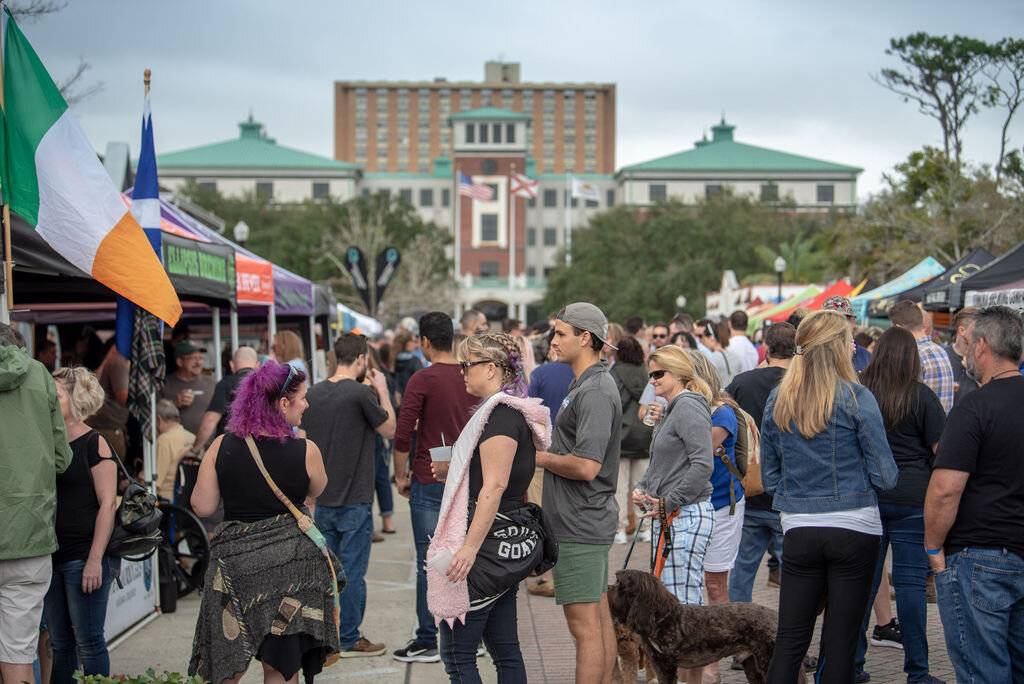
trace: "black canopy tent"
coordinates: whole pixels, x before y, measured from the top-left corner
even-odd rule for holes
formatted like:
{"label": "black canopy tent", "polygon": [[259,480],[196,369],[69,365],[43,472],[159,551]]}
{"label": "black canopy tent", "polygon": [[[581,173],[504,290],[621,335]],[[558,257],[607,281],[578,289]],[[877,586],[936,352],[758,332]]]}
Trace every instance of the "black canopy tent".
{"label": "black canopy tent", "polygon": [[986,290],[1019,280],[1024,279],[1024,242],[1021,242],[1004,254],[990,262],[981,269],[964,278],[953,281],[948,285],[944,298],[942,288],[930,289],[925,296],[925,309],[932,311],[957,310],[963,308],[967,291]]}
{"label": "black canopy tent", "polygon": [[948,288],[951,281],[960,280],[979,270],[994,259],[994,255],[982,248],[976,248],[941,274],[907,291],[869,302],[867,311],[869,317],[887,318],[890,310],[898,301],[906,299],[917,302],[921,302],[926,294],[933,289]]}

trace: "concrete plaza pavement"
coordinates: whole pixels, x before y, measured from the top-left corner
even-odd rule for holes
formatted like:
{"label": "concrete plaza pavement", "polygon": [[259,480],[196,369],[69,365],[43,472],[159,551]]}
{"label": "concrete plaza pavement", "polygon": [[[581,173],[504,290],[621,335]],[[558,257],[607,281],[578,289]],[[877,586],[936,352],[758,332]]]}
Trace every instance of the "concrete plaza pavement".
{"label": "concrete plaza pavement", "polygon": [[[442,663],[404,663],[392,659],[390,652],[405,645],[415,629],[415,583],[414,552],[407,500],[395,495],[395,523],[398,532],[373,545],[367,578],[367,605],[362,631],[371,641],[384,642],[389,650],[385,656],[342,659],[318,676],[317,682],[356,681],[368,684],[422,683],[430,684],[448,682]],[[518,592],[519,636],[530,682],[562,684],[573,681],[575,650],[561,609],[551,599],[529,595],[523,584]],[[110,652],[112,673],[139,674],[151,667],[157,671],[186,672],[199,605],[199,597],[194,595],[179,600],[176,613],[159,616]],[[869,646],[866,669],[875,683],[905,682],[902,650]],[[932,675],[951,683],[956,679],[947,656],[937,607],[929,604],[927,625]],[[767,570],[763,567],[755,582],[754,601],[776,609],[779,590],[766,586]],[[628,567],[649,569],[649,545],[638,541]],[[722,661],[721,672],[725,684],[746,682],[743,672],[729,670],[729,661]],[[490,659],[483,657],[478,660],[482,681],[489,684],[497,681]],[[628,546],[614,545],[609,563],[612,570],[622,567]],[[255,662],[242,680],[243,684],[256,684],[262,681],[262,668]]]}

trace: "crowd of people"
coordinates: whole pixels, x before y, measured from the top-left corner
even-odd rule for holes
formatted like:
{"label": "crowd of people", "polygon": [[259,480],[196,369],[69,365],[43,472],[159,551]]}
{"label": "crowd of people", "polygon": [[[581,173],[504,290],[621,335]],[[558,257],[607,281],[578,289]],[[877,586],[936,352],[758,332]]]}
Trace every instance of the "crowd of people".
{"label": "crowd of people", "polygon": [[[529,330],[509,319],[494,332],[481,312],[469,309],[456,323],[443,311],[403,320],[396,334],[373,341],[355,331],[339,335],[328,358],[328,378],[311,383],[299,337],[288,330],[274,336],[267,360],[245,345],[232,352],[229,374],[218,382],[203,372],[203,348],[187,338],[173,341],[172,365],[156,408],[157,494],[166,501],[180,498],[176,468],[183,457],[201,462],[194,488],[183,500],[208,526],[212,547],[189,672],[211,682],[237,681],[256,656],[268,682],[311,681],[332,658],[383,656],[389,648],[361,631],[370,595],[365,578],[373,545],[395,531],[393,490],[408,500],[416,566],[415,628],[408,642],[390,653],[399,662],[442,662],[452,682],[480,682],[476,659],[486,648],[502,683],[528,680],[516,630],[519,585],[560,605],[575,644],[576,682],[610,682],[618,645],[607,602],[611,545],[648,542],[652,571],[682,604],[749,602],[766,553],[769,585],[779,588],[777,641],[767,681],[790,684],[809,665],[822,682],[864,682],[867,644],[902,647],[907,682],[930,682],[927,604],[937,600],[948,653],[959,681],[1024,682],[1024,424],[1014,414],[1024,395],[1021,315],[1003,306],[960,311],[949,347],[937,345],[919,306],[907,300],[893,306],[888,330],[856,329],[850,300],[832,296],[819,311],[802,310],[748,338],[746,314],[696,320],[684,313],[650,327],[637,315],[618,326],[592,303],[573,302]],[[106,602],[120,562],[107,554],[119,485],[116,458],[126,456],[126,362],[113,347],[97,357],[96,374],[74,364],[51,370],[29,356],[16,329],[0,324],[0,510],[8,523],[0,551],[0,674],[4,681],[33,681],[32,662],[43,653],[41,681],[71,682],[75,670],[108,676],[110,668],[103,632]],[[751,429],[759,430],[762,493],[746,496],[738,471],[746,468]],[[721,682],[718,663],[676,673],[681,682]],[[811,645],[819,614],[820,642]]]}

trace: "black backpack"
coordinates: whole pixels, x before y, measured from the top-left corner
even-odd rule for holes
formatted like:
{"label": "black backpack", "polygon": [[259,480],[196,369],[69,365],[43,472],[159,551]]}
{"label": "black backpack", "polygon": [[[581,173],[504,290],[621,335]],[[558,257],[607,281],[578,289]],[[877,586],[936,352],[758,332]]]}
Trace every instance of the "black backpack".
{"label": "black backpack", "polygon": [[163,538],[160,528],[162,513],[158,507],[156,496],[130,476],[119,456],[108,441],[113,457],[128,483],[121,496],[121,501],[115,512],[114,525],[106,551],[106,555],[133,561],[143,560],[154,554]]}

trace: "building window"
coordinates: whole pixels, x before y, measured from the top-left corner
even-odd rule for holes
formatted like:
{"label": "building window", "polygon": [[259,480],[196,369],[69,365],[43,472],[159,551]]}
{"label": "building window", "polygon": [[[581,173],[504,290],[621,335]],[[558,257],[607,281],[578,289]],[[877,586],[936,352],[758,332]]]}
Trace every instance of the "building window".
{"label": "building window", "polygon": [[778,186],[774,183],[761,184],[760,193],[760,200],[763,202],[774,202],[779,200],[779,194]]}
{"label": "building window", "polygon": [[450,190],[446,188],[442,189],[441,196],[441,207],[449,207],[450,203]]}
{"label": "building window", "polygon": [[595,200],[586,199],[585,206],[588,208],[598,208],[599,206],[599,202]]}
{"label": "building window", "polygon": [[433,207],[433,189],[426,188],[422,188],[420,191],[419,204],[423,207]]}
{"label": "building window", "polygon": [[817,187],[817,202],[822,203],[834,203],[834,184],[819,184]]}
{"label": "building window", "polygon": [[615,192],[612,188],[606,191],[606,202],[608,208],[612,208],[615,204]]}
{"label": "building window", "polygon": [[515,143],[515,124],[506,124],[506,134],[505,138],[507,143]]}
{"label": "building window", "polygon": [[549,208],[553,207],[557,207],[557,191],[553,189],[545,189],[543,199],[543,206]]}
{"label": "building window", "polygon": [[215,181],[205,181],[203,182],[199,182],[198,185],[199,189],[205,191],[211,191],[215,192],[217,188]]}
{"label": "building window", "polygon": [[498,185],[493,183],[484,184],[491,189],[492,193],[492,200],[497,202],[498,198]]}
{"label": "building window", "polygon": [[493,143],[501,143],[502,132],[502,128],[501,124],[493,124]]}
{"label": "building window", "polygon": [[479,143],[488,143],[489,126],[486,124],[481,124],[479,127]]}
{"label": "building window", "polygon": [[526,231],[526,240],[527,246],[536,246],[536,228],[528,227]]}
{"label": "building window", "polygon": [[465,128],[466,142],[469,143],[475,143],[475,126],[471,124],[466,124]]}
{"label": "building window", "polygon": [[[578,198],[574,197],[570,197],[570,191],[568,190],[563,191],[565,202],[564,206],[568,206],[571,200],[571,207],[575,209],[578,205]],[[567,163],[567,171],[571,173],[570,165]]]}
{"label": "building window", "polygon": [[256,193],[258,198],[268,200],[273,198],[273,182],[256,182]]}
{"label": "building window", "polygon": [[412,205],[412,189],[404,188],[399,190],[399,197],[402,201]]}
{"label": "building window", "polygon": [[531,208],[535,208],[537,203],[536,197],[531,197],[527,199],[527,207]]}
{"label": "building window", "polygon": [[555,267],[545,267],[543,272],[544,274],[544,278],[548,278],[553,274],[556,269]]}
{"label": "building window", "polygon": [[484,242],[494,242],[498,241],[498,214],[481,214],[481,234],[480,239]]}
{"label": "building window", "polygon": [[365,199],[369,199],[371,196],[371,192],[369,188],[363,188],[361,192],[362,198]]}
{"label": "building window", "polygon": [[314,182],[312,185],[312,193],[313,199],[325,199],[329,197],[329,183],[325,182]]}
{"label": "building window", "polygon": [[557,229],[548,227],[543,229],[543,246],[553,246],[557,245]]}
{"label": "building window", "polygon": [[722,188],[721,184],[706,184],[705,189],[705,193],[706,199],[710,199],[714,196],[722,194]]}
{"label": "building window", "polygon": [[428,173],[430,170],[430,162],[428,161],[422,160],[418,162],[418,171],[421,173]]}
{"label": "building window", "polygon": [[498,261],[482,261],[480,264],[480,277],[489,278],[494,278],[498,277]]}
{"label": "building window", "polygon": [[651,184],[648,186],[649,194],[649,201],[651,202],[662,201],[666,199],[666,184]]}
{"label": "building window", "polygon": [[526,274],[528,278],[535,278],[536,276],[536,268],[532,266],[528,266],[526,270]]}

